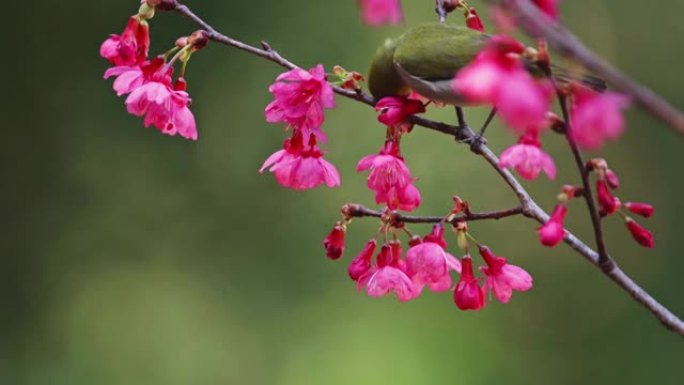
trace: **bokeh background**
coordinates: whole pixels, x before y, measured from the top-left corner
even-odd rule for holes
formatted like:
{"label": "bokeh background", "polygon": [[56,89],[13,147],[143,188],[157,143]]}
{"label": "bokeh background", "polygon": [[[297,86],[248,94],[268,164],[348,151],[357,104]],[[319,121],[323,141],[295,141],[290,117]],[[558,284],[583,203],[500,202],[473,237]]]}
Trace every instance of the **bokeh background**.
{"label": "bokeh background", "polygon": [[[41,1],[5,3],[5,35],[2,172],[0,254],[0,384],[492,384],[682,384],[683,340],[665,329],[649,314],[566,245],[550,250],[537,245],[534,223],[518,218],[471,225],[476,236],[533,274],[536,286],[505,305],[495,303],[478,313],[457,312],[449,294],[429,294],[403,305],[392,298],[372,299],[356,291],[346,275],[346,264],[376,229],[376,221],[355,221],[348,232],[347,255],[340,263],[326,260],[320,244],[346,201],[374,205],[361,175],[354,173],[356,160],[379,149],[384,133],[371,109],[339,97],[324,126],[330,137],[329,159],[338,166],[344,180],[341,188],[297,193],[280,188],[271,176],[256,173],[263,160],[282,144],[282,127],[265,123],[262,110],[271,98],[266,89],[281,69],[268,62],[216,44],[192,58],[187,76],[200,132],[198,143],[164,136],[128,115],[102,74],[108,64],[97,56],[99,44],[109,33],[119,33],[137,1]],[[683,274],[681,138],[647,115],[632,110],[624,139],[606,147],[603,154],[622,178],[621,197],[655,203],[658,214],[645,224],[656,233],[656,248],[650,252],[633,243],[617,217],[606,221],[610,249],[624,269],[674,312],[684,316]],[[301,66],[338,65],[365,72],[372,51],[385,37],[399,33],[401,28],[370,29],[361,24],[355,1],[188,1],[189,5],[223,32],[251,43],[264,39]],[[684,100],[684,78],[680,75],[683,1],[664,0],[647,9],[637,0],[563,1],[562,17],[593,49],[676,104]],[[470,200],[475,210],[511,207],[516,200],[491,168],[442,135],[418,129],[406,140],[404,151],[425,199],[419,214],[439,214],[449,210],[452,193]],[[560,179],[526,184],[548,210],[561,183],[578,181],[568,152],[560,138],[549,135],[546,147],[559,161]],[[192,32],[196,27],[176,14],[159,14],[152,22],[153,52],[166,51],[177,37]],[[434,20],[432,1],[404,0],[408,25]],[[588,240],[591,235],[582,202],[573,203],[568,226]],[[488,135],[492,148],[499,152],[516,139],[498,124]],[[472,123],[482,122],[487,111],[476,109],[467,114]],[[435,119],[454,120],[450,109],[429,112]]]}

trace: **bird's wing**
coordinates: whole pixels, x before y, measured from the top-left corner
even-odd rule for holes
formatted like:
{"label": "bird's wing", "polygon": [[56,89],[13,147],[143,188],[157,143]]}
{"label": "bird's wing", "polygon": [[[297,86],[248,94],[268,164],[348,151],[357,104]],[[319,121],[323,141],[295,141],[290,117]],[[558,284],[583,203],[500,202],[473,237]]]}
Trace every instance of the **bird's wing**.
{"label": "bird's wing", "polygon": [[395,62],[395,68],[404,83],[421,95],[435,101],[447,104],[462,106],[470,105],[466,101],[466,99],[456,92],[452,86],[452,79],[428,80],[413,75],[404,69],[400,64]]}
{"label": "bird's wing", "polygon": [[489,37],[476,31],[461,27],[442,24],[443,25],[428,25],[416,27],[402,35],[394,53],[394,62],[399,64],[405,71],[414,76],[428,80],[436,80],[451,79],[459,69],[471,62],[486,42]]}

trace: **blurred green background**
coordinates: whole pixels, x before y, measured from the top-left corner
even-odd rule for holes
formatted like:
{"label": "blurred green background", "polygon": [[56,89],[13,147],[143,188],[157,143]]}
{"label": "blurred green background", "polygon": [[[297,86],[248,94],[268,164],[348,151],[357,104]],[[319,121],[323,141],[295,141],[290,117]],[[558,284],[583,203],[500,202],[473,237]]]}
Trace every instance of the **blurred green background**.
{"label": "blurred green background", "polygon": [[[324,256],[320,243],[338,217],[338,208],[347,201],[374,205],[361,176],[353,171],[358,158],[379,149],[384,133],[371,109],[341,98],[325,118],[330,145],[328,157],[342,172],[343,187],[298,193],[279,188],[272,176],[256,173],[263,160],[283,143],[282,127],[264,122],[263,109],[270,99],[267,88],[281,69],[268,62],[216,44],[192,59],[187,77],[200,132],[198,143],[163,136],[129,115],[102,76],[108,64],[97,55],[100,43],[110,33],[118,33],[137,8],[137,1],[41,1],[4,4],[6,31],[4,141],[1,164],[3,177],[0,276],[0,384],[492,384],[681,384],[684,344],[627,295],[566,246],[546,250],[537,243],[534,223],[520,218],[471,225],[474,235],[534,275],[535,287],[504,305],[493,303],[478,314],[457,311],[449,294],[427,294],[405,305],[392,298],[372,299],[356,291],[346,275],[346,265],[376,229],[376,221],[356,221],[349,230],[345,260],[330,263]],[[656,248],[650,252],[633,243],[617,217],[606,221],[610,249],[624,269],[675,313],[684,316],[682,215],[681,139],[656,120],[632,110],[624,139],[602,152],[623,180],[619,195],[628,200],[647,200],[657,205],[656,217],[644,223],[656,233]],[[296,63],[308,67],[321,63],[365,72],[371,54],[384,37],[399,33],[400,28],[369,29],[361,24],[355,1],[257,1],[187,1],[196,11],[225,33],[254,44],[263,38]],[[648,10],[637,0],[563,1],[563,20],[604,57],[679,105],[684,98],[684,78],[676,69],[681,65],[684,1],[664,0]],[[425,199],[419,214],[440,214],[449,210],[452,193],[469,199],[475,211],[514,206],[514,197],[491,168],[442,135],[418,129],[405,142],[404,153]],[[560,179],[527,184],[548,210],[561,183],[578,181],[568,152],[560,138],[548,136],[546,147],[558,160]],[[153,52],[166,51],[177,37],[196,28],[178,15],[160,13],[152,22]],[[408,25],[434,19],[432,0],[404,1]],[[573,203],[568,226],[586,239],[591,235],[581,201]],[[492,148],[499,153],[516,139],[499,125],[488,135]],[[435,119],[454,121],[451,110],[431,111]],[[467,116],[477,126],[487,111],[475,109]]]}

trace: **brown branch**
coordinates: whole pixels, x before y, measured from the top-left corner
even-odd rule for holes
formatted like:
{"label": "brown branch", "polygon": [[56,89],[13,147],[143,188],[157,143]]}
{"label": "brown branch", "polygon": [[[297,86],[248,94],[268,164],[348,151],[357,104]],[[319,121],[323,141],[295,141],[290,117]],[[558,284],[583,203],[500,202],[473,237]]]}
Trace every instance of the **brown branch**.
{"label": "brown branch", "polygon": [[[523,208],[521,206],[499,211],[481,212],[473,213],[469,212],[455,217],[449,222],[453,224],[464,221],[495,220],[523,214]],[[381,211],[372,210],[360,204],[347,204],[342,207],[341,212],[348,217],[371,217],[382,218],[388,214]],[[439,223],[444,221],[445,216],[410,216],[401,214],[393,211],[390,215],[390,221],[400,223]]]}
{"label": "brown branch", "polygon": [[[638,302],[644,306],[667,328],[684,337],[684,322],[656,300],[640,287],[616,265],[612,270],[602,270],[599,263],[599,255],[570,232],[567,230],[563,241],[597,267],[606,275],[627,292]],[[266,43],[262,44],[264,48],[260,49],[231,38],[218,32],[184,5],[179,3],[175,0],[165,0],[165,9],[174,11],[192,20],[207,32],[211,40],[234,47],[271,61],[286,68],[299,68],[281,56]],[[540,208],[514,176],[506,169],[499,167],[499,158],[482,142],[471,148],[474,152],[481,156],[496,170],[516,195],[521,205],[520,209],[523,215],[534,219],[540,223],[544,223],[549,220],[549,215]],[[455,126],[418,117],[412,117],[409,122],[450,135],[465,143],[473,143],[475,136],[472,131],[467,125]],[[334,87],[335,93],[374,107],[375,101],[372,97],[362,93]]]}
{"label": "brown branch", "polygon": [[573,155],[579,173],[581,177],[583,189],[583,193],[590,216],[599,258],[598,265],[605,271],[610,271],[617,265],[608,253],[606,243],[603,234],[602,222],[594,200],[592,189],[590,183],[590,170],[587,169],[586,164],[576,142],[572,136],[572,124],[568,110],[567,99],[556,86],[558,94],[558,98],[562,114],[565,124],[565,131],[564,135]]}
{"label": "brown branch", "polygon": [[654,116],[666,123],[680,134],[684,134],[684,113],[648,88],[631,79],[607,62],[599,57],[589,49],[572,33],[545,15],[530,0],[489,0],[489,2],[502,5],[513,12],[518,21],[521,28],[529,35],[536,38],[545,38],[553,48],[561,54],[576,60],[583,64],[589,71],[602,78],[608,83],[628,96],[637,104]]}

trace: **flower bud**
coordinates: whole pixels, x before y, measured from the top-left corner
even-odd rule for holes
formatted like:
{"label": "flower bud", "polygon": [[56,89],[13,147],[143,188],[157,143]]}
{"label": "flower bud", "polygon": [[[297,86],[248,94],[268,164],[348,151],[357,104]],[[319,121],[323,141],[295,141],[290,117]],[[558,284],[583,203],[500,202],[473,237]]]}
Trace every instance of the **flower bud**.
{"label": "flower bud", "polygon": [[370,270],[371,266],[371,260],[376,248],[377,243],[374,239],[370,239],[366,244],[360,253],[353,259],[348,268],[348,274],[352,280],[356,281],[363,275]]}
{"label": "flower bud", "polygon": [[627,227],[631,234],[633,239],[638,243],[643,246],[647,248],[654,248],[654,238],[652,233],[647,229],[639,224],[631,218],[627,217],[625,222]]}
{"label": "flower bud", "polygon": [[597,182],[597,191],[600,215],[603,217],[610,215],[614,213],[620,208],[621,204],[619,198],[613,196],[609,189],[606,181],[599,179]]}
{"label": "flower bud", "polygon": [[465,14],[466,22],[467,27],[477,31],[484,32],[484,26],[482,21],[474,8],[469,8]]}
{"label": "flower bud", "polygon": [[464,310],[478,310],[484,307],[486,303],[484,289],[479,285],[478,281],[474,278],[472,260],[470,256],[466,254],[461,261],[462,267],[462,271],[460,279],[454,291],[454,302],[459,309]]}
{"label": "flower bud", "polygon": [[615,189],[619,188],[620,184],[620,182],[618,176],[610,169],[606,169],[605,176],[606,181],[611,189]]}
{"label": "flower bud", "polygon": [[332,230],[324,240],[323,245],[326,251],[326,255],[329,259],[334,260],[339,259],[342,255],[344,251],[345,244],[344,243],[346,231],[346,228],[342,225],[338,223]]}
{"label": "flower bud", "polygon": [[559,244],[562,240],[564,236],[564,226],[563,222],[567,212],[567,207],[563,204],[558,204],[554,209],[552,216],[545,224],[538,229],[539,238],[542,245],[549,247],[553,247]]}
{"label": "flower bud", "polygon": [[654,211],[654,207],[648,203],[638,202],[626,202],[623,206],[633,213],[644,217],[649,219],[653,215]]}

